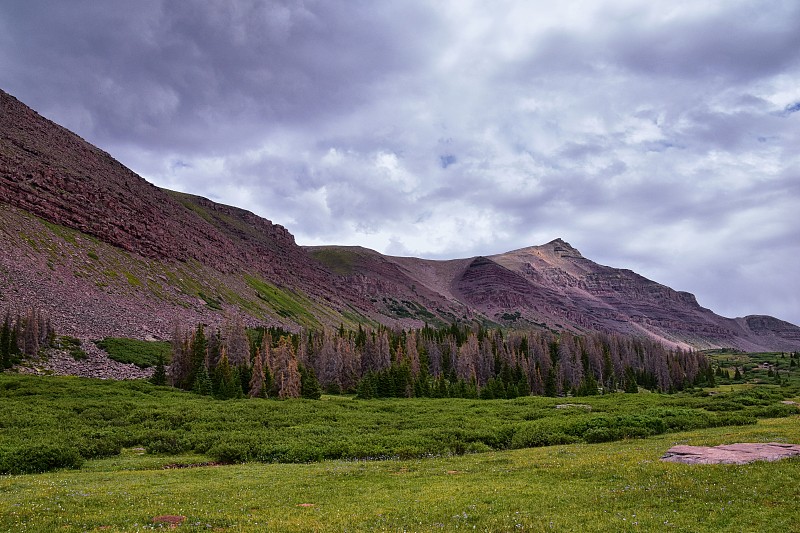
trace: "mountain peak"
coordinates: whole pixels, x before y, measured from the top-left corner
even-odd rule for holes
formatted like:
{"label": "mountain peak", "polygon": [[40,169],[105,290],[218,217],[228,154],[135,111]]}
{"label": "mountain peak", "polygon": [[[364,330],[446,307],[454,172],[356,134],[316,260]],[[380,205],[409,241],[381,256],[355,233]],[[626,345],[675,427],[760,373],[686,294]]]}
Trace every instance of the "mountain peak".
{"label": "mountain peak", "polygon": [[579,251],[567,242],[561,238],[557,238],[544,245],[544,247],[551,249],[554,253],[558,253],[561,257],[583,257]]}

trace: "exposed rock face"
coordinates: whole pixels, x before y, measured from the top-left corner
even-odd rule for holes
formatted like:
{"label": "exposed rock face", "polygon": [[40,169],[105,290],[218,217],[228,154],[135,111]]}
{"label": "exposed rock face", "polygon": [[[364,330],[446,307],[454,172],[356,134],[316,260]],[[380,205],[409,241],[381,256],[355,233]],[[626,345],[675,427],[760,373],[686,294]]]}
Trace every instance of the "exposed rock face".
{"label": "exposed rock face", "polygon": [[689,464],[745,464],[757,461],[775,461],[791,457],[800,456],[800,445],[795,444],[773,443],[764,444],[758,443],[741,443],[711,447],[681,445],[670,448],[661,459],[662,461]]}

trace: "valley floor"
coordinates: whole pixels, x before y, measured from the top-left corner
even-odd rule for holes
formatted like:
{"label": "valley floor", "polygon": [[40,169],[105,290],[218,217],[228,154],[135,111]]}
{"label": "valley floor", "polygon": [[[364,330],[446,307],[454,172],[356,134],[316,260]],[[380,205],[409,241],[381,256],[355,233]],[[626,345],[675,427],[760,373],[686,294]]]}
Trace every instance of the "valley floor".
{"label": "valley floor", "polygon": [[0,531],[140,531],[170,527],[152,520],[166,515],[185,518],[178,531],[585,531],[797,531],[800,523],[800,459],[744,465],[689,466],[658,461],[662,454],[674,444],[709,445],[738,442],[800,442],[800,415],[783,418],[763,419],[751,426],[704,429],[601,444],[579,444],[404,461],[328,461],[311,464],[246,464],[175,469],[162,469],[166,464],[208,462],[204,456],[153,456],[129,448],[120,455],[86,462],[81,469],[22,476],[0,476]]}

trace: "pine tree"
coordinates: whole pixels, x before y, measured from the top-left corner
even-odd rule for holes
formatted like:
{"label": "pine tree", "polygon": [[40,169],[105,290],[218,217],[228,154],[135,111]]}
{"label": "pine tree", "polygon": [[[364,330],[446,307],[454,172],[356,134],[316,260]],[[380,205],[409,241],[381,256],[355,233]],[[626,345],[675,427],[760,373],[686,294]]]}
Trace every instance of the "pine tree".
{"label": "pine tree", "polygon": [[185,389],[189,388],[189,384],[188,379],[191,365],[190,362],[189,345],[184,329],[178,324],[176,324],[173,331],[172,342],[172,355],[171,362],[168,373],[170,384],[174,387]]}
{"label": "pine tree", "polygon": [[219,399],[229,399],[237,397],[237,388],[240,392],[240,386],[235,377],[227,356],[226,349],[222,347],[220,353],[220,359],[218,365],[214,370],[213,389],[214,395]]}
{"label": "pine tree", "polygon": [[238,367],[250,363],[250,345],[244,324],[240,315],[236,314],[227,320],[224,327],[225,333],[224,343],[226,344],[229,362],[232,367]]}
{"label": "pine tree", "polygon": [[300,374],[301,388],[301,398],[318,400],[321,396],[322,392],[320,385],[313,370],[313,368],[298,364],[298,370]]}
{"label": "pine tree", "polygon": [[206,368],[207,348],[207,342],[203,324],[199,324],[191,342],[188,379],[187,384],[189,389],[194,388],[195,381],[202,368]]}
{"label": "pine tree", "polygon": [[11,332],[10,315],[7,311],[3,324],[2,329],[0,329],[0,371],[11,367],[12,365],[10,345],[11,337]]}
{"label": "pine tree", "polygon": [[205,365],[203,365],[196,374],[193,385],[192,390],[197,394],[209,396],[213,394],[213,385]]}
{"label": "pine tree", "polygon": [[151,384],[162,386],[167,384],[167,379],[165,365],[165,359],[163,354],[159,353],[157,358],[157,362],[155,367],[154,372],[150,380]]}
{"label": "pine tree", "polygon": [[738,365],[736,368],[735,366],[734,380],[741,380],[742,378],[742,373],[741,375]]}
{"label": "pine tree", "polygon": [[300,376],[296,357],[291,339],[285,336],[280,338],[277,348],[274,349],[275,366],[274,379],[277,390],[277,396],[282,399],[289,398],[296,398],[300,396]]}
{"label": "pine tree", "polygon": [[256,347],[254,354],[254,358],[252,374],[249,385],[249,390],[248,395],[251,397],[259,397],[263,398],[266,397],[265,378],[263,360],[260,349]]}
{"label": "pine tree", "polygon": [[28,357],[32,357],[36,356],[39,350],[39,321],[37,313],[35,309],[31,308],[26,318],[23,333],[23,341],[24,345],[23,352]]}
{"label": "pine tree", "polygon": [[624,374],[624,392],[629,393],[638,393],[638,386],[634,369],[630,367],[626,367]]}
{"label": "pine tree", "polygon": [[357,389],[357,399],[372,399],[378,396],[377,389],[377,383],[375,375],[369,371],[359,382]]}
{"label": "pine tree", "polygon": [[544,395],[547,396],[553,397],[557,396],[557,392],[556,373],[554,367],[551,367],[544,381]]}

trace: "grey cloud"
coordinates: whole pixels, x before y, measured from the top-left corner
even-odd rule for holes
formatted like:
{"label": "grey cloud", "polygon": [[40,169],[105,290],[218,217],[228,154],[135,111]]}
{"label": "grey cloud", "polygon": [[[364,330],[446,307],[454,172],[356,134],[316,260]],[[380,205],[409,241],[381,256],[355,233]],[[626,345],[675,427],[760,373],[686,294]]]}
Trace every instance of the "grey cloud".
{"label": "grey cloud", "polygon": [[0,86],[106,150],[154,182],[245,207],[289,228],[300,242],[362,243],[388,252],[441,258],[497,253],[562,237],[599,262],[632,269],[676,288],[697,293],[701,303],[727,314],[768,312],[800,323],[797,302],[786,295],[800,293],[800,283],[789,266],[800,253],[793,209],[800,197],[798,106],[800,99],[800,7],[794,2],[632,3],[604,0],[574,14],[555,4],[546,6],[510,1],[500,9],[460,3],[337,1],[190,1],[144,0],[133,7],[127,2],[37,2],[10,0],[0,5]]}

